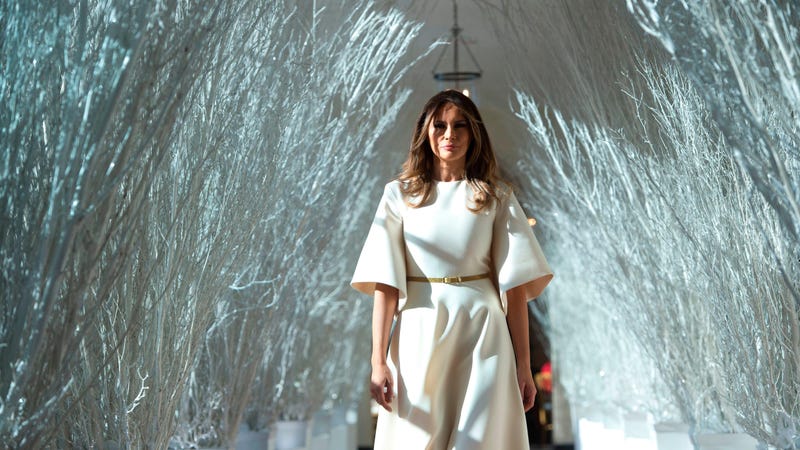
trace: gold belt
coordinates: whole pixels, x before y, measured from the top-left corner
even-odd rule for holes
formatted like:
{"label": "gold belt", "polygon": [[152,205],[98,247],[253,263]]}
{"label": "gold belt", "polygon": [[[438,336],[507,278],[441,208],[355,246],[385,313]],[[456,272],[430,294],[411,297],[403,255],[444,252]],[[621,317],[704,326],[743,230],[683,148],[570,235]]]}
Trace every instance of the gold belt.
{"label": "gold belt", "polygon": [[490,273],[484,273],[482,274],[466,276],[444,277],[439,278],[433,277],[433,278],[413,276],[407,276],[407,281],[418,282],[440,283],[451,284],[455,284],[470,281],[482,279],[490,277]]}

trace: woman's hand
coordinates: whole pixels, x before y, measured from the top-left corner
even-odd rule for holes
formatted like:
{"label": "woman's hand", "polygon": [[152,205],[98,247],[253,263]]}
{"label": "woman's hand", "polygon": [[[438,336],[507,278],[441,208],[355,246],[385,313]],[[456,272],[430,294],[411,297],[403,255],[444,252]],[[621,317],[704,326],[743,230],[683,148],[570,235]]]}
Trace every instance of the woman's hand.
{"label": "woman's hand", "polygon": [[373,366],[370,384],[370,393],[372,398],[381,406],[385,409],[390,412],[392,411],[390,404],[393,398],[393,377],[386,363]]}
{"label": "woman's hand", "polygon": [[526,295],[522,287],[517,287],[507,290],[508,309],[506,318],[514,349],[517,371],[517,379],[525,412],[530,410],[534,404],[536,389],[531,370],[530,360],[528,310]]}
{"label": "woman's hand", "polygon": [[537,390],[533,378],[530,367],[519,367],[517,370],[517,379],[524,409],[527,412],[533,407]]}

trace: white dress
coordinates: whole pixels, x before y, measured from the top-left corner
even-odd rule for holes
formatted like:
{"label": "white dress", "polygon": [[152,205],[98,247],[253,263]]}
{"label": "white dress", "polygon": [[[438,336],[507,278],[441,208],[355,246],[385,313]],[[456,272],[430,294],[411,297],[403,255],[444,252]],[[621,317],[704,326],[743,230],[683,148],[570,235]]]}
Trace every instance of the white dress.
{"label": "white dress", "polygon": [[[529,449],[523,408],[517,382],[514,353],[505,318],[505,291],[525,284],[529,301],[537,296],[552,277],[552,273],[522,210],[513,193],[491,208],[476,214],[467,209],[473,191],[466,181],[436,182],[434,199],[425,207],[413,208],[405,206],[398,181],[392,181],[386,187],[350,284],[358,290],[372,296],[376,282],[396,287],[400,296],[394,330],[390,342],[388,364],[395,381],[395,394],[391,413],[380,409],[374,450],[420,450]],[[456,284],[407,281],[406,276],[436,277],[477,275],[490,272],[493,277]]]}

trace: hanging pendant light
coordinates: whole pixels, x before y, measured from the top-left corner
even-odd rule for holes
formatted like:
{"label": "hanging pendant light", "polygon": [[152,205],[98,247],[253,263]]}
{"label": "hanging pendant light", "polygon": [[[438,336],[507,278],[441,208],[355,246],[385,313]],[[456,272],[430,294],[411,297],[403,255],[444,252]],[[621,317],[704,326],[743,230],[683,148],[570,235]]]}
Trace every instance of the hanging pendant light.
{"label": "hanging pendant light", "polygon": [[[440,90],[450,88],[462,91],[466,96],[474,96],[474,81],[482,77],[482,70],[461,34],[463,30],[458,24],[458,13],[456,0],[453,0],[453,25],[450,38],[438,58],[433,70],[434,79],[440,84]],[[471,71],[464,71],[459,68],[459,46],[465,48],[476,69]],[[439,65],[450,48],[452,48],[453,64],[452,71],[437,71]]]}

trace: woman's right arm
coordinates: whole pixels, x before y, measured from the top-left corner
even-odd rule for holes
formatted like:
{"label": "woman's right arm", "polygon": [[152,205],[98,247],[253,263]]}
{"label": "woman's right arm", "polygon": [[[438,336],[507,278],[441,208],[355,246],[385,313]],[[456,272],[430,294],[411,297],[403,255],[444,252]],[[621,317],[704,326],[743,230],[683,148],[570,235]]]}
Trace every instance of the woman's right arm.
{"label": "woman's right arm", "polygon": [[372,369],[370,388],[371,396],[384,408],[388,411],[392,410],[390,404],[392,400],[394,382],[386,360],[387,350],[392,321],[397,307],[399,294],[397,288],[376,282],[375,288],[372,321],[372,355],[371,359]]}

